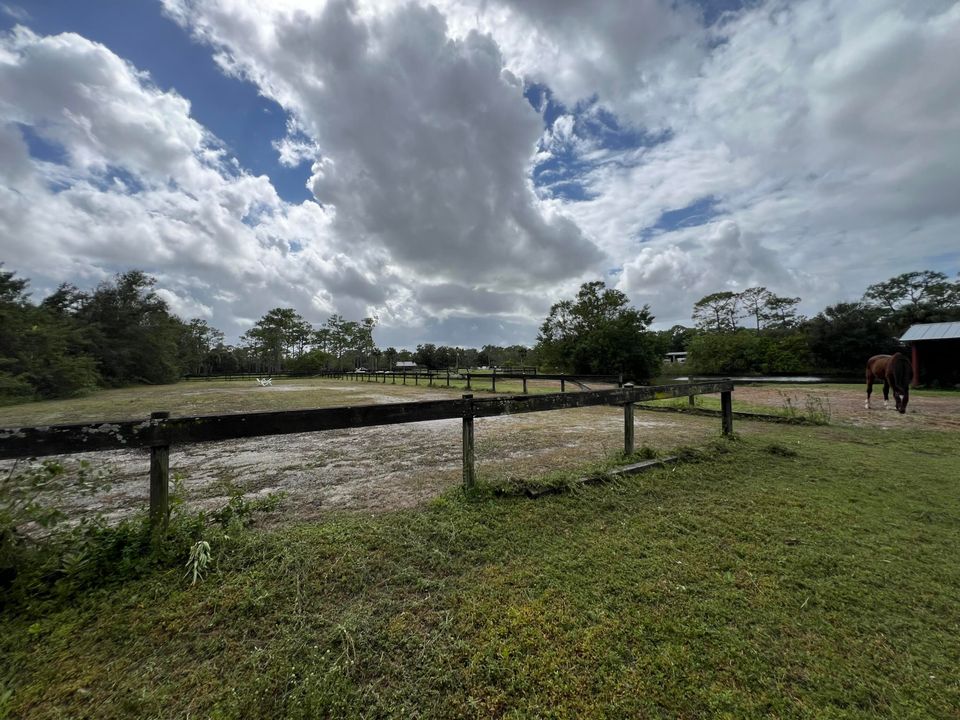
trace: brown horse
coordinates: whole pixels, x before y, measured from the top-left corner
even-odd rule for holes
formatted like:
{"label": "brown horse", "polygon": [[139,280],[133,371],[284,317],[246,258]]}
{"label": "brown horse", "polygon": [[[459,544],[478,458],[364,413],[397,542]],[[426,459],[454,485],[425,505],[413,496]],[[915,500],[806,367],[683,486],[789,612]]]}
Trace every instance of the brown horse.
{"label": "brown horse", "polygon": [[909,387],[912,377],[912,367],[906,356],[898,352],[891,355],[875,355],[868,360],[866,368],[867,396],[865,408],[870,410],[870,398],[874,381],[883,380],[884,407],[888,407],[889,390],[892,385],[897,412],[905,414],[909,398]]}

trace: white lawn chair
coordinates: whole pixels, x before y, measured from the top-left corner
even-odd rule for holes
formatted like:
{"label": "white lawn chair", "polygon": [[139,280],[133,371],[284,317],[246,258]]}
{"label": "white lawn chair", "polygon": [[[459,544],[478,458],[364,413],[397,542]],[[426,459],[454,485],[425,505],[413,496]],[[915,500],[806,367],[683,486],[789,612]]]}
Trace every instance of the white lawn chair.
{"label": "white lawn chair", "polygon": [[268,377],[266,378],[258,378],[256,379],[259,386],[262,387],[272,386],[272,378]]}

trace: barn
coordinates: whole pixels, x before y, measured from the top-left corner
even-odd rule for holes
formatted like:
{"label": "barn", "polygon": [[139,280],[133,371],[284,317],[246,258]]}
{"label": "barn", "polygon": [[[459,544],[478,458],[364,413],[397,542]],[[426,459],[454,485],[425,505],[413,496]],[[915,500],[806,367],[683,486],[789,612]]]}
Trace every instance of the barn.
{"label": "barn", "polygon": [[901,341],[909,344],[911,348],[914,386],[921,384],[936,387],[951,387],[960,386],[960,322],[943,322],[937,323],[915,324],[901,337]]}

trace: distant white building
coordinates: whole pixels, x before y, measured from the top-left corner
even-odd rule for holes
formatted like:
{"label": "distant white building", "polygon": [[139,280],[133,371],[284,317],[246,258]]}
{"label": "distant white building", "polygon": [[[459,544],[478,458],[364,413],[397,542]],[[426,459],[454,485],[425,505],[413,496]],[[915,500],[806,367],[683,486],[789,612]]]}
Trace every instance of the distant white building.
{"label": "distant white building", "polygon": [[682,364],[686,362],[687,356],[687,352],[667,352],[664,361],[672,364],[677,363]]}
{"label": "distant white building", "polygon": [[414,370],[418,369],[417,363],[412,361],[398,361],[395,365],[395,369],[400,371],[407,370]]}

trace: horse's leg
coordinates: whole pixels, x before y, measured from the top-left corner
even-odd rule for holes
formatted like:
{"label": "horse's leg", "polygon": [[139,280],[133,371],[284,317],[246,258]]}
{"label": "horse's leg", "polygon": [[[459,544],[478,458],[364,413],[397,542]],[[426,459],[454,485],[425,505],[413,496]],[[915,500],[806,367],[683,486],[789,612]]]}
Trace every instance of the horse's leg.
{"label": "horse's leg", "polygon": [[867,389],[867,394],[865,406],[865,409],[870,410],[870,399],[872,391],[873,383],[874,379],[872,374],[868,368],[866,375]]}
{"label": "horse's leg", "polygon": [[884,409],[888,409],[889,405],[889,397],[890,383],[888,379],[884,377],[883,391],[884,399]]}

